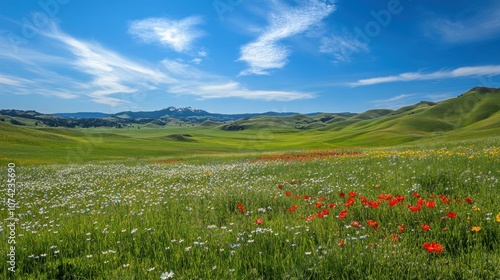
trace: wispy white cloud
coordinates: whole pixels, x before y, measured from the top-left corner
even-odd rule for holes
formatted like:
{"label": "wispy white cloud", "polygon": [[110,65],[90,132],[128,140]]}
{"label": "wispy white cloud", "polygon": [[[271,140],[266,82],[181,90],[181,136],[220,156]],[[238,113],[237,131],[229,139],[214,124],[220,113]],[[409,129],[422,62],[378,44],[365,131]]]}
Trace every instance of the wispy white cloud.
{"label": "wispy white cloud", "polygon": [[411,100],[415,97],[415,94],[401,94],[396,96],[395,96],[385,99],[379,99],[371,101],[377,108],[396,109],[412,104]]}
{"label": "wispy white cloud", "polygon": [[486,76],[493,76],[500,75],[500,65],[488,65],[484,66],[470,66],[457,68],[453,70],[443,70],[430,73],[412,72],[404,73],[397,75],[364,79],[362,79],[352,83],[348,84],[353,87],[360,86],[374,85],[376,84],[398,82],[403,82],[419,80],[432,80],[456,78],[464,78]]}
{"label": "wispy white cloud", "polygon": [[0,75],[0,84],[2,84],[10,86],[19,86],[23,84],[23,82],[27,82],[25,81],[27,80],[16,77],[14,77],[7,75]]}
{"label": "wispy white cloud", "polygon": [[457,19],[439,18],[426,22],[424,25],[429,36],[435,37],[436,33],[444,41],[450,43],[465,43],[485,40],[496,37],[500,34],[500,4],[495,0],[491,6],[487,6],[473,14],[468,14]]}
{"label": "wispy white cloud", "polygon": [[319,23],[330,14],[334,11],[335,7],[327,1],[312,0],[302,1],[299,6],[291,7],[278,1],[272,1],[272,8],[268,15],[268,25],[263,30],[257,39],[241,47],[238,61],[242,61],[248,64],[248,68],[240,73],[242,75],[248,75],[253,74],[262,75],[269,74],[268,70],[273,69],[279,69],[285,66],[288,58],[291,52],[281,41],[292,36],[302,33]]}
{"label": "wispy white cloud", "polygon": [[183,94],[196,96],[200,99],[233,98],[237,98],[253,100],[282,101],[290,101],[294,100],[314,98],[314,93],[297,91],[275,90],[256,90],[250,89],[238,82],[225,77],[204,72],[190,65],[178,61],[164,60],[162,64],[166,72],[178,79],[178,82],[174,84],[169,88],[169,92],[177,94]]}
{"label": "wispy white cloud", "polygon": [[87,74],[90,80],[87,86],[88,95],[95,101],[99,103],[108,104],[112,106],[121,106],[126,104],[115,97],[110,97],[110,95],[121,93],[133,93],[139,90],[148,88],[153,84],[174,82],[174,79],[152,68],[133,61],[124,57],[97,44],[76,39],[60,31],[56,26],[52,26],[51,30],[42,34],[60,45],[58,46],[70,54],[68,57],[73,69],[78,72]]}
{"label": "wispy white cloud", "polygon": [[196,16],[191,16],[180,20],[176,20],[164,18],[149,18],[141,20],[131,21],[129,28],[129,33],[135,37],[146,43],[157,43],[169,47],[178,52],[184,52],[191,49],[194,41],[205,34],[197,27],[203,23],[202,17]]}
{"label": "wispy white cloud", "polygon": [[321,39],[320,52],[330,54],[334,56],[336,62],[350,62],[350,57],[355,53],[364,52],[368,52],[369,48],[367,44],[360,41],[350,34],[342,34],[344,35],[337,34],[333,34],[329,37],[324,37]]}
{"label": "wispy white cloud", "polygon": [[[218,98],[233,98],[287,101],[315,97],[312,93],[295,91],[257,90],[251,89],[227,77],[202,71],[190,63],[174,60],[165,60],[154,63],[149,63],[128,58],[97,43],[77,39],[61,31],[56,25],[52,25],[40,35],[40,41],[43,41],[43,49],[33,43],[31,48],[22,49],[18,55],[0,53],[0,63],[7,62],[14,70],[0,69],[0,93],[15,94],[37,94],[67,99],[72,98],[85,98],[97,103],[117,107],[131,107],[136,100],[132,97],[137,95],[154,94],[178,94],[195,96],[201,99]],[[206,52],[202,51],[198,53],[200,59],[207,56]],[[24,54],[29,54],[27,60]]]}

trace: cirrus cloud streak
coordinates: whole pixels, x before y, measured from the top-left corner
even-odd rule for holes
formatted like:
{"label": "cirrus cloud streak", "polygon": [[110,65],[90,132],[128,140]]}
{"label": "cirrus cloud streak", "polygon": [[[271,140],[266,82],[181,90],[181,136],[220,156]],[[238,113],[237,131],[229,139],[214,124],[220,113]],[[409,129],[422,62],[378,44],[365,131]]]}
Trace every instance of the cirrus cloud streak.
{"label": "cirrus cloud streak", "polygon": [[443,70],[430,73],[413,72],[409,72],[396,75],[363,79],[348,84],[353,87],[373,85],[377,84],[399,82],[404,82],[420,80],[433,80],[457,78],[470,78],[484,76],[493,76],[500,75],[500,65],[487,65],[483,66],[469,66],[457,68],[453,70]]}

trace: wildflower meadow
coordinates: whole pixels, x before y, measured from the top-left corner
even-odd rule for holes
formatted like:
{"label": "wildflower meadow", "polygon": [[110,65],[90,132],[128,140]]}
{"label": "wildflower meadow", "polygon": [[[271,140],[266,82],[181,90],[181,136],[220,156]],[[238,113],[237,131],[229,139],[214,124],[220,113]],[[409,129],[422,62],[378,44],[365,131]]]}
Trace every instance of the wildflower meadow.
{"label": "wildflower meadow", "polygon": [[[15,273],[8,271],[8,245],[7,200],[2,201],[0,208],[0,235],[5,244],[0,249],[4,258],[0,278],[15,279],[500,279],[500,148],[493,142],[434,147],[428,146],[406,148],[322,150],[301,151],[225,160],[209,159],[198,162],[190,162],[179,159],[132,160],[125,162],[96,162],[80,164],[59,164],[16,167],[16,216]],[[1,171],[7,173],[6,165]]]}

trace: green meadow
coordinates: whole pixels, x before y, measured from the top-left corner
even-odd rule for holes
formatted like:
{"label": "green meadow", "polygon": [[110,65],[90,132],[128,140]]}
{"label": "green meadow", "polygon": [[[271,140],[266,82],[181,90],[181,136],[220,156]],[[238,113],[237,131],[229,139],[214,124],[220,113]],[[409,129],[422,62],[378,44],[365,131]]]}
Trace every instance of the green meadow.
{"label": "green meadow", "polygon": [[[19,218],[15,228],[15,273],[10,272],[6,257],[0,274],[6,279],[329,279],[497,279],[500,275],[500,217],[499,198],[500,142],[494,138],[438,147],[422,146],[390,148],[315,150],[266,154],[256,153],[243,157],[199,157],[186,162],[153,158],[31,165],[17,164],[10,173],[6,164],[2,170],[3,175],[16,173],[16,186],[14,215]],[[1,210],[1,234],[5,243],[0,249],[3,257],[10,253],[7,241],[12,229],[8,227],[9,205],[4,203]]]}
{"label": "green meadow", "polygon": [[262,117],[240,120],[232,124],[245,129],[236,131],[223,130],[225,124],[204,123],[192,126],[135,125],[128,128],[55,128],[11,125],[0,121],[0,157],[3,198],[0,203],[0,253],[3,257],[0,275],[2,279],[500,279],[500,100],[498,92],[479,88],[452,99],[435,104],[424,102],[396,110],[373,110],[353,115]]}

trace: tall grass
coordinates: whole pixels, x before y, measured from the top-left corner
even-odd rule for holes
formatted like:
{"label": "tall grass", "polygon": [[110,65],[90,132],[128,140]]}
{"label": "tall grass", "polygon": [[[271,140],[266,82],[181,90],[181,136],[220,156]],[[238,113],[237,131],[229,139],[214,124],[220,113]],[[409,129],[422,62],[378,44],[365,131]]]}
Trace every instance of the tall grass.
{"label": "tall grass", "polygon": [[[149,160],[125,164],[115,163],[68,165],[21,166],[17,168],[18,179],[17,210],[20,220],[17,226],[17,266],[15,274],[8,272],[5,261],[0,272],[1,278],[30,279],[159,279],[163,273],[171,271],[175,279],[500,279],[500,185],[500,149],[491,143],[480,143],[473,145],[448,147],[428,146],[394,149],[363,150],[359,153],[322,158],[304,157],[300,160],[239,160],[231,161],[205,160],[201,163],[190,163]],[[2,240],[7,240],[6,207],[3,201],[0,214]],[[422,245],[431,242],[439,243],[445,248],[440,252],[429,253]],[[391,206],[389,202],[398,195],[405,198]],[[421,210],[413,212],[407,205],[420,205]],[[6,256],[7,241],[0,249],[0,255]],[[430,225],[430,230],[424,231],[421,225]],[[449,212],[456,214],[456,218],[448,217]]]}

